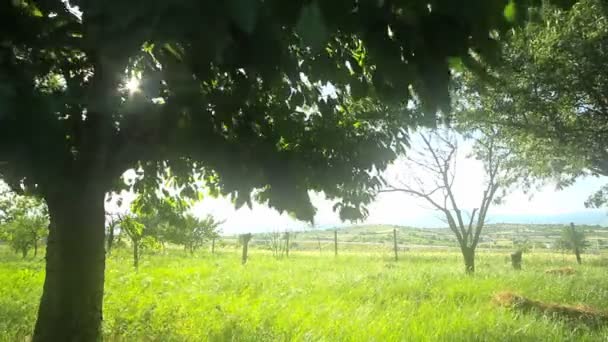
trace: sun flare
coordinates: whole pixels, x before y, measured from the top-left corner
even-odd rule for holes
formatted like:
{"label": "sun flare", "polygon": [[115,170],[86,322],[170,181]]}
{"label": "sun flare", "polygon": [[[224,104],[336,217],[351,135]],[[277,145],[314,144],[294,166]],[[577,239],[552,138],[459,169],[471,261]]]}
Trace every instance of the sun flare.
{"label": "sun flare", "polygon": [[132,94],[140,91],[139,86],[140,88],[140,83],[139,79],[135,77],[131,77],[125,85],[125,89],[129,91],[130,94]]}

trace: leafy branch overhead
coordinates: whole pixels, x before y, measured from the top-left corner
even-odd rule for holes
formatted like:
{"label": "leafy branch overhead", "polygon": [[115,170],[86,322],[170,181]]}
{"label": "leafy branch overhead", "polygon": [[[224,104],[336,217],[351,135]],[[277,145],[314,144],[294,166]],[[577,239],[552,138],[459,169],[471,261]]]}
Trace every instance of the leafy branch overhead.
{"label": "leafy branch overhead", "polygon": [[[34,340],[99,340],[102,310],[104,270],[104,200],[106,193],[130,187],[153,203],[155,193],[169,179],[181,200],[197,196],[199,186],[207,186],[212,194],[232,196],[237,206],[251,203],[253,192],[256,200],[303,220],[313,220],[315,213],[308,191],[322,192],[330,199],[339,200],[340,218],[354,220],[365,217],[365,208],[382,182],[372,172],[384,170],[408,145],[408,132],[420,126],[432,126],[446,117],[450,106],[448,90],[450,60],[470,67],[497,61],[500,36],[526,15],[526,7],[539,1],[454,1],[302,0],[152,1],[86,0],[18,0],[0,2],[0,176],[14,190],[40,195],[48,205],[51,225],[44,286]],[[120,176],[130,168],[143,175],[127,186]]]}
{"label": "leafy branch overhead", "polygon": [[[232,194],[238,206],[249,202],[252,189],[261,189],[258,199],[280,210],[289,210],[302,219],[311,219],[314,213],[307,190],[323,191],[329,198],[341,198],[343,218],[360,218],[363,206],[371,200],[366,189],[376,183],[367,171],[385,168],[406,145],[408,128],[436,123],[436,109],[448,110],[448,57],[459,57],[470,62],[472,52],[491,61],[498,43],[487,36],[490,30],[504,31],[510,26],[504,15],[508,1],[468,1],[466,5],[446,1],[429,4],[382,1],[273,1],[235,0],[220,2],[198,1],[175,2],[149,1],[144,4],[119,1],[70,1],[72,8],[59,1],[33,1],[5,2],[0,9],[2,28],[0,101],[3,105],[0,129],[0,172],[14,187],[21,183],[47,196],[76,178],[97,179],[103,189],[119,186],[118,177],[126,168],[142,169],[146,175],[145,187],[159,181],[162,171],[168,167],[184,190],[194,183],[191,170],[198,168],[206,183],[223,195]],[[137,92],[125,88],[131,78],[141,84]],[[413,100],[425,110],[413,112],[406,106]],[[323,94],[323,87],[330,83],[336,96]]]}
{"label": "leafy branch overhead", "polygon": [[[559,187],[570,185],[578,177],[586,175],[608,175],[608,103],[605,95],[608,91],[608,75],[605,68],[608,48],[608,6],[604,0],[581,0],[569,9],[558,8],[549,2],[530,12],[530,22],[504,36],[500,63],[487,67],[487,78],[467,72],[461,74],[454,87],[462,102],[455,106],[460,111],[459,119],[475,125],[496,128],[501,140],[513,149],[512,161],[517,162],[526,173],[528,182],[532,183],[537,179],[555,179]],[[590,198],[589,204],[597,203],[598,197]]]}

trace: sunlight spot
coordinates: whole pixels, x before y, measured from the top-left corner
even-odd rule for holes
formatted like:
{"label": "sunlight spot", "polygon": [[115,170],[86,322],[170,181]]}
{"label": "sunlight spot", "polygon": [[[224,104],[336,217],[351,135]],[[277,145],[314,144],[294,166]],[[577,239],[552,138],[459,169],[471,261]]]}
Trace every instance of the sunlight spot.
{"label": "sunlight spot", "polygon": [[140,81],[139,79],[135,77],[131,77],[127,83],[125,85],[125,89],[129,91],[129,94],[132,94],[140,91]]}

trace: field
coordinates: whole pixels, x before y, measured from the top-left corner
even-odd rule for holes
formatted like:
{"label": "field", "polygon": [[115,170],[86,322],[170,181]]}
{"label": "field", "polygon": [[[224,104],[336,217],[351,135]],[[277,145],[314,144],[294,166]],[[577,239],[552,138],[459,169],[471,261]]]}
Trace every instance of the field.
{"label": "field", "polygon": [[[214,255],[205,250],[191,256],[179,250],[144,255],[139,271],[133,270],[128,249],[114,251],[107,263],[103,334],[107,341],[462,341],[608,341],[608,327],[591,327],[579,322],[565,321],[533,312],[521,313],[492,304],[492,297],[497,291],[509,290],[534,299],[561,304],[585,304],[604,309],[608,307],[608,255],[584,255],[584,265],[577,267],[574,275],[551,275],[543,273],[546,268],[575,264],[574,257],[538,252],[524,255],[524,269],[519,272],[511,270],[506,252],[481,252],[478,256],[475,276],[465,276],[460,256],[454,252],[412,251],[402,253],[399,262],[392,261],[390,252],[362,253],[341,253],[337,258],[331,253],[294,251],[289,258],[275,258],[268,252],[257,249],[251,251],[248,265],[242,266],[236,248],[223,248]],[[27,341],[33,327],[44,274],[43,258],[23,260],[0,246],[0,341]]]}
{"label": "field", "polygon": [[[447,228],[421,228],[387,225],[360,225],[339,228],[336,233],[340,250],[368,252],[384,251],[393,248],[394,238],[394,230],[396,230],[397,243],[400,250],[417,249],[458,250],[455,235]],[[560,238],[562,229],[568,225],[552,224],[508,224],[500,223],[486,225],[480,239],[479,248],[487,250],[497,250],[502,252],[513,251],[515,246],[523,242],[533,251],[555,251],[555,242]],[[334,229],[313,229],[305,231],[290,232],[291,249],[299,250],[320,250],[330,252],[334,250]],[[589,252],[608,252],[608,227],[577,225],[577,229],[584,231],[589,244]],[[273,233],[265,233],[255,234],[250,244],[259,248],[271,249],[273,236],[282,236],[284,232],[279,230]],[[224,237],[223,241],[233,244],[238,240],[236,236]]]}

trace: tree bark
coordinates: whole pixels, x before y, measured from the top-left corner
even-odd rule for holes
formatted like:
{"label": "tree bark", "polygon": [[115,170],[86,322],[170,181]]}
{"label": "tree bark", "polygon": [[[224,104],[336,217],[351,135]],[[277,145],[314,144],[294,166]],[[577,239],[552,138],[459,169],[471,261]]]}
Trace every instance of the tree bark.
{"label": "tree bark", "polygon": [[139,242],[135,240],[133,240],[133,259],[134,267],[137,271],[138,268],[139,262]]}
{"label": "tree bark", "polygon": [[512,266],[515,270],[521,270],[522,258],[522,254],[523,254],[522,250],[517,250],[517,251],[511,254],[511,258]]}
{"label": "tree bark", "polygon": [[475,249],[470,247],[463,247],[461,248],[464,260],[465,266],[465,272],[468,274],[473,274],[475,271]]}
{"label": "tree bark", "polygon": [[21,251],[23,260],[24,259],[28,256],[27,255],[28,249],[26,248],[22,248]]}
{"label": "tree bark", "polygon": [[575,254],[577,262],[579,265],[582,264],[582,260],[581,258],[580,251],[579,249],[575,249]]}
{"label": "tree bark", "polygon": [[107,253],[110,255],[113,244],[114,238],[114,226],[112,222],[109,228],[107,244]]}
{"label": "tree bark", "polygon": [[37,257],[38,247],[38,239],[35,239],[33,245],[34,251],[34,255],[32,256]]}
{"label": "tree bark", "polygon": [[398,250],[397,235],[397,231],[395,227],[393,230],[394,249],[394,255],[395,261],[398,261]]}
{"label": "tree bark", "polygon": [[33,341],[96,341],[100,339],[104,282],[105,259],[104,238],[105,232],[104,191],[87,185],[70,187],[45,196],[49,210],[51,225],[50,223],[46,254],[46,275],[34,334]]}
{"label": "tree bark", "polygon": [[334,244],[335,252],[335,256],[338,256],[338,242],[337,233],[337,229],[335,229],[334,232]]}

